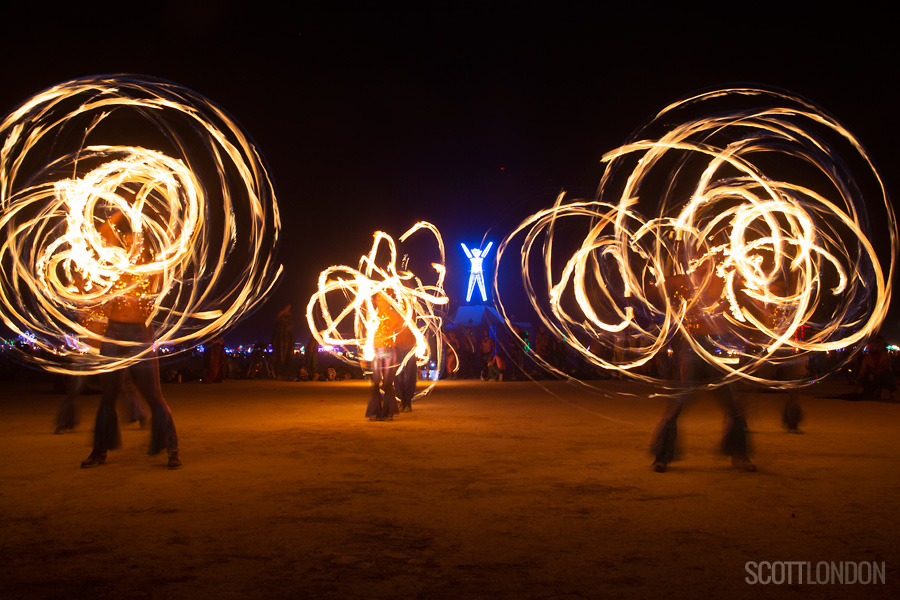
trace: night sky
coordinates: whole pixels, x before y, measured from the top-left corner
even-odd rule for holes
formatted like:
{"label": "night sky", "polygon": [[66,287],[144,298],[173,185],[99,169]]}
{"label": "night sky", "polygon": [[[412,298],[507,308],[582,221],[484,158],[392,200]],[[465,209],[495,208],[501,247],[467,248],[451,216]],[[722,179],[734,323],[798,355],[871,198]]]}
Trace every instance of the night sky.
{"label": "night sky", "polygon": [[573,198],[593,196],[602,171],[599,159],[663,106],[692,92],[737,83],[782,87],[817,102],[844,123],[867,147],[895,197],[898,189],[897,42],[892,18],[845,4],[842,12],[809,13],[781,5],[739,4],[746,9],[701,11],[681,2],[664,7],[572,8],[558,2],[525,10],[522,3],[421,3],[412,13],[401,7],[267,8],[263,2],[206,2],[147,3],[145,13],[128,15],[92,7],[76,15],[39,10],[7,19],[3,42],[6,53],[0,108],[4,115],[33,94],[67,79],[103,73],[129,72],[164,78],[192,89],[223,107],[248,131],[265,157],[283,211],[284,243],[279,251],[287,273],[268,303],[226,336],[229,344],[268,340],[278,310],[286,303],[294,304],[297,340],[306,340],[306,327],[300,315],[314,289],[318,273],[331,264],[356,265],[377,228],[397,236],[418,220],[429,220],[440,228],[448,249],[448,293],[456,303],[464,294],[468,268],[458,242],[477,246],[483,238],[497,241],[530,213],[550,205],[562,188]]}

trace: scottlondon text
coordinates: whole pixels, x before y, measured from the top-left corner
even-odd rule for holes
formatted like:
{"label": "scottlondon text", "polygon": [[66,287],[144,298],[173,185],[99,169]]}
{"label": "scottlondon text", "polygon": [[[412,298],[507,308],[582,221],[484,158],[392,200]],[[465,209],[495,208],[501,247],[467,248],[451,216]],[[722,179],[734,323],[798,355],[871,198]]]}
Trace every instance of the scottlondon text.
{"label": "scottlondon text", "polygon": [[835,584],[863,584],[885,584],[885,563],[872,561],[848,561],[832,562],[820,561],[816,563],[809,561],[765,561],[759,562],[749,561],[744,565],[748,575],[744,580],[749,584],[775,585],[788,584],[818,585]]}

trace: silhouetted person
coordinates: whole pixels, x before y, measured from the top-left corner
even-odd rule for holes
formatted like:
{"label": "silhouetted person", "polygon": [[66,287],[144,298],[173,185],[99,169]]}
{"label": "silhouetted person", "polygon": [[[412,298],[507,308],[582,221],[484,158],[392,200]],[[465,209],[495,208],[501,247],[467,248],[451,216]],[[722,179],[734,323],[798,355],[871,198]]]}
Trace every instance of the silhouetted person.
{"label": "silhouetted person", "polygon": [[488,369],[495,353],[495,342],[490,336],[489,331],[485,330],[482,338],[479,344],[479,349],[481,360],[481,379],[486,380],[488,376]]}
{"label": "silhouetted person", "polygon": [[896,383],[893,373],[891,359],[884,340],[880,335],[875,337],[869,345],[869,349],[860,366],[859,377],[857,381],[858,388],[862,388],[862,398],[867,399],[879,399],[882,390],[889,390],[889,400],[893,400],[896,389]]}
{"label": "silhouetted person", "polygon": [[[802,433],[799,426],[803,419],[804,415],[800,403],[800,392],[799,388],[793,387],[787,390],[787,400],[782,413],[782,423],[786,430],[791,433]],[[799,360],[780,366],[776,371],[776,376],[780,379],[786,381],[795,381],[806,376],[806,366],[807,360]]]}
{"label": "silhouetted person", "polygon": [[62,404],[57,414],[55,434],[61,434],[76,427],[79,421],[77,408],[75,404],[75,399],[81,394],[84,387],[87,376],[81,375],[74,375],[69,378],[67,390],[67,395]]}
{"label": "silhouetted person", "polygon": [[499,382],[503,381],[505,370],[506,372],[506,362],[499,352],[493,356],[488,366],[488,373],[487,380],[493,379]]}
{"label": "silhouetted person", "polygon": [[372,363],[372,391],[365,416],[371,420],[388,421],[393,420],[393,416],[399,412],[394,387],[395,376],[398,363],[395,345],[397,336],[403,326],[403,320],[384,295],[379,293],[374,298],[375,309],[377,313],[378,323],[374,336],[374,357]]}
{"label": "silhouetted person", "polygon": [[287,376],[293,355],[294,347],[294,332],[293,334],[294,323],[290,303],[279,312],[271,339],[273,359],[273,369],[275,377],[279,378]]}
{"label": "silhouetted person", "polygon": [[[713,265],[708,261],[697,267],[691,275],[674,275],[666,278],[667,291],[670,295],[698,302],[685,325],[696,341],[721,335],[722,310],[718,308],[725,282],[712,271]],[[717,386],[713,392],[722,405],[725,413],[721,451],[731,457],[733,466],[746,471],[755,471],[756,467],[749,459],[746,418],[743,407],[731,385]],[[665,472],[676,455],[677,419],[688,397],[688,391],[669,397],[666,408],[653,436],[651,451],[654,455],[653,470],[657,472]],[[708,363],[694,351],[686,338],[680,334],[674,345],[677,373],[681,386],[687,389],[698,382],[710,382],[721,376],[722,372]]]}
{"label": "silhouetted person", "polygon": [[[107,304],[108,323],[105,336],[113,341],[102,342],[100,355],[115,357],[133,353],[133,348],[120,342],[134,342],[145,348],[152,348],[154,341],[154,332],[146,323],[154,292],[158,284],[155,276],[122,274],[114,286],[123,292]],[[158,361],[154,351],[152,356],[128,368],[134,378],[137,388],[150,407],[152,416],[151,439],[148,454],[154,455],[165,449],[168,453],[168,468],[176,469],[182,466],[178,450],[178,440],[171,412],[161,391]],[[105,464],[108,450],[118,449],[121,445],[116,403],[126,372],[125,368],[103,374],[103,392],[96,419],[92,452],[81,464],[83,469]],[[131,233],[119,234],[116,227],[122,228],[123,214],[117,211],[101,228],[101,234],[108,245],[117,245],[131,251],[135,242]],[[152,258],[148,247],[135,248],[141,261],[146,262]]]}
{"label": "silhouetted person", "polygon": [[220,383],[224,379],[226,358],[225,351],[225,343],[223,337],[219,336],[209,341],[205,349],[207,366],[207,370],[203,380],[204,384]]}
{"label": "silhouetted person", "polygon": [[311,380],[315,381],[315,376],[318,372],[318,356],[319,344],[317,339],[312,335],[311,335],[306,346],[304,358],[305,367]]}

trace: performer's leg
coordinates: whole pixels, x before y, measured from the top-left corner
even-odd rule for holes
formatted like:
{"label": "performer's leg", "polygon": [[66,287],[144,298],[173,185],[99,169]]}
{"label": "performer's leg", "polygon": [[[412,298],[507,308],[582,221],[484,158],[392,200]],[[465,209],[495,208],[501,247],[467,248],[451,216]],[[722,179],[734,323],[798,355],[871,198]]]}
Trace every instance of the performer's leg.
{"label": "performer's leg", "polygon": [[94,447],[96,451],[104,453],[110,449],[117,449],[121,447],[121,440],[119,428],[116,403],[126,371],[122,369],[104,374],[103,390],[95,424]]}
{"label": "performer's leg", "polygon": [[116,406],[117,397],[125,374],[123,369],[103,374],[103,391],[95,422],[93,449],[89,457],[81,463],[82,468],[88,468],[104,464],[108,450],[121,447],[121,443]]}
{"label": "performer's leg", "polygon": [[749,459],[749,445],[747,437],[747,424],[743,404],[733,389],[731,385],[725,385],[716,390],[724,410],[724,429],[722,443],[722,453],[732,458],[732,464],[737,468],[747,471],[756,471],[756,467]]}
{"label": "performer's leg", "polygon": [[[799,403],[800,391],[796,388],[792,388],[787,391],[787,400],[782,415],[782,422],[788,432],[795,433],[803,433],[798,427],[803,418],[803,412]],[[785,381],[797,381],[806,376],[806,367],[804,363],[798,362],[786,364],[779,369],[780,378]]]}
{"label": "performer's leg", "polygon": [[[415,393],[416,371],[416,365],[414,360],[410,360],[399,374],[395,375],[395,388],[397,397],[400,399],[400,412],[412,412],[411,403],[412,399]],[[402,350],[398,354],[402,353],[405,355]]]}
{"label": "performer's leg", "polygon": [[[407,408],[407,412],[412,412],[412,402],[416,394],[416,390],[419,374],[419,366],[417,365],[415,356],[412,357],[407,365],[406,381],[404,387],[404,397],[406,398]],[[409,350],[413,350],[412,346]]]}
{"label": "performer's leg", "polygon": [[79,396],[84,386],[86,376],[82,375],[70,376],[68,388],[66,397],[58,412],[55,433],[60,434],[69,429],[74,429],[78,422],[77,411],[75,403],[75,398]]}
{"label": "performer's leg", "polygon": [[669,397],[666,407],[654,433],[651,443],[651,452],[655,457],[651,468],[657,472],[666,472],[668,464],[676,457],[677,419],[688,397],[687,387],[692,382],[695,356],[686,343],[679,343],[677,347],[675,370],[679,380],[685,388],[683,392]]}
{"label": "performer's leg", "polygon": [[398,414],[399,410],[394,389],[394,383],[396,371],[396,365],[394,360],[388,360],[386,367],[383,371],[383,381],[382,385],[383,393],[381,413],[384,420],[393,420],[393,415]]}
{"label": "performer's leg", "polygon": [[173,418],[169,407],[162,393],[157,359],[155,358],[145,360],[131,368],[132,373],[138,390],[150,407],[151,413],[151,439],[148,453],[153,456],[163,450],[178,451],[178,440]]}
{"label": "performer's leg", "polygon": [[683,407],[687,394],[680,394],[669,398],[667,405],[654,433],[651,444],[651,451],[654,456],[653,470],[659,472],[666,472],[668,463],[674,459],[676,453],[677,419]]}
{"label": "performer's leg", "polygon": [[371,420],[379,420],[383,418],[381,407],[382,403],[382,395],[381,391],[383,362],[377,351],[375,357],[372,363],[372,371],[371,376],[372,380],[371,393],[367,407],[365,417]]}
{"label": "performer's leg", "polygon": [[138,384],[134,370],[130,369],[123,383],[130,410],[130,416],[129,423],[139,422],[142,429],[146,425],[147,414],[143,403],[141,399],[143,395],[138,389]]}
{"label": "performer's leg", "polygon": [[803,412],[799,402],[800,392],[796,389],[792,389],[788,391],[788,397],[783,411],[782,418],[783,424],[787,430],[792,433],[801,433],[799,425],[803,418]]}
{"label": "performer's leg", "polygon": [[415,396],[418,377],[418,367],[412,360],[408,366],[408,372],[406,375],[406,379],[404,395],[405,395],[407,412],[412,412],[412,402]]}

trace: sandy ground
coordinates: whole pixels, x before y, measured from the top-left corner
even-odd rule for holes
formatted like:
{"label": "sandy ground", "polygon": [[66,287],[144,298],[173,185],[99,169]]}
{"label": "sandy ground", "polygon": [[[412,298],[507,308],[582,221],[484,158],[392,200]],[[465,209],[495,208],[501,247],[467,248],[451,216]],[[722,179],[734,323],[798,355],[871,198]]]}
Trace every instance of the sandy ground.
{"label": "sandy ground", "polygon": [[[147,456],[148,431],[123,425],[123,449],[110,453],[108,463],[95,469],[78,468],[89,452],[92,421],[99,396],[81,398],[82,426],[74,433],[53,436],[53,417],[62,398],[41,386],[6,385],[0,401],[0,598],[438,598],[896,598],[900,592],[900,431],[900,403],[846,401],[834,397],[850,390],[843,384],[822,384],[805,392],[803,436],[781,430],[778,416],[785,396],[762,393],[747,394],[757,473],[738,472],[716,451],[722,415],[712,399],[697,398],[679,419],[685,456],[663,475],[651,472],[647,444],[664,403],[659,398],[605,399],[561,382],[523,383],[441,382],[433,393],[391,423],[369,422],[362,417],[367,393],[364,382],[314,383],[227,381],[221,385],[177,384],[164,386],[180,435],[184,469],[167,471],[164,456]],[[885,585],[748,585],[747,561],[877,561],[886,565]],[[634,385],[613,382],[609,389],[639,391]]]}

